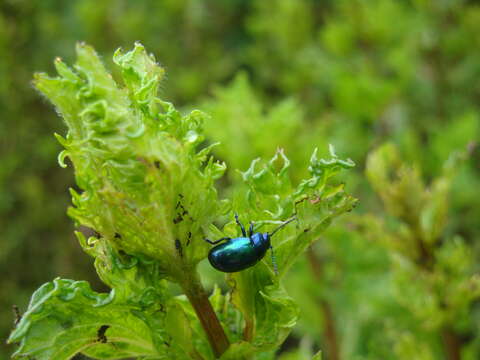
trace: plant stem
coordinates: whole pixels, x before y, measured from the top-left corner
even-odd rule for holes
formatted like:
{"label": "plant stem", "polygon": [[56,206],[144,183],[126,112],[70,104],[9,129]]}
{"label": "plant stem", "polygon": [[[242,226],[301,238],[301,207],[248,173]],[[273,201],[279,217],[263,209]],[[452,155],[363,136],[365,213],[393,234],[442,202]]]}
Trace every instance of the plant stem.
{"label": "plant stem", "polygon": [[202,354],[198,353],[194,348],[193,352],[190,353],[190,357],[191,355],[192,359],[197,360],[204,360],[204,358],[200,355]]}
{"label": "plant stem", "polygon": [[455,331],[447,327],[442,330],[443,343],[447,359],[450,360],[460,360],[461,358],[460,353],[462,345],[458,335]]}
{"label": "plant stem", "polygon": [[[329,303],[325,299],[321,299],[320,304],[324,319],[324,331],[326,340],[328,359],[333,360],[339,360],[341,356],[339,347],[335,321],[332,309]],[[309,261],[312,271],[317,280],[322,281],[322,266],[321,262],[315,254],[312,247],[310,246],[307,251],[307,257]]]}
{"label": "plant stem", "polygon": [[208,297],[194,269],[193,271],[194,276],[181,283],[181,285],[186,295],[193,307],[207,336],[209,342],[216,357],[220,357],[229,347],[229,341],[219,320],[208,299]]}
{"label": "plant stem", "polygon": [[253,339],[254,325],[254,320],[250,318],[245,320],[245,326],[243,336],[245,341],[249,342]]}

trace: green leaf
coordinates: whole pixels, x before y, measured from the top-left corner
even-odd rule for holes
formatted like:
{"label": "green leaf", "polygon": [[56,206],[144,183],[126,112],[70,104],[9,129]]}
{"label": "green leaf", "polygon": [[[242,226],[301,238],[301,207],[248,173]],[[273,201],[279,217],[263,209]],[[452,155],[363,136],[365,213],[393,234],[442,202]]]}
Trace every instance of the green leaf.
{"label": "green leaf", "polygon": [[419,216],[419,211],[424,206],[425,197],[423,190],[424,186],[418,168],[406,166],[401,160],[397,150],[392,144],[385,144],[370,154],[367,160],[366,174],[373,186],[384,202],[389,212],[396,216],[411,220]]}
{"label": "green leaf", "polygon": [[257,351],[254,346],[247,342],[242,341],[231,345],[229,349],[222,355],[221,360],[246,360],[250,359]]}
{"label": "green leaf", "polygon": [[43,285],[32,296],[29,308],[16,328],[9,337],[9,342],[21,342],[14,356],[33,356],[39,359],[71,359],[76,353],[83,352],[97,359],[116,359],[128,357],[148,356],[152,358],[164,354],[165,350],[155,348],[151,332],[147,324],[134,313],[142,310],[139,303],[122,303],[115,300],[115,291],[108,294],[95,293],[86,282],[61,279],[56,279]]}
{"label": "green leaf", "polygon": [[299,134],[301,126],[304,122],[303,112],[298,102],[293,99],[286,99],[274,105],[267,110],[260,100],[260,95],[256,94],[245,73],[241,72],[225,87],[215,87],[213,99],[203,103],[202,106],[211,116],[209,120],[205,122],[205,134],[214,141],[222,142],[215,150],[219,157],[226,160],[232,169],[243,169],[248,166],[252,159],[261,156],[270,156],[279,146],[288,149],[297,149],[301,144],[301,139],[294,135]]}
{"label": "green leaf", "polygon": [[[119,85],[107,71],[92,47],[80,43],[77,47],[77,61],[72,69],[57,58],[55,64],[60,77],[52,78],[40,73],[35,76],[35,86],[53,102],[68,127],[66,136],[55,135],[65,149],[59,156],[59,165],[64,166],[66,156],[73,162],[78,190],[70,190],[73,205],[67,212],[78,224],[94,230],[96,235],[87,239],[81,232],[76,233],[82,248],[95,259],[96,270],[103,282],[112,288],[110,295],[92,292],[87,283],[58,279],[38,290],[21,322],[12,333],[9,342],[21,342],[16,355],[33,355],[43,359],[67,359],[80,352],[97,359],[114,359],[134,356],[149,359],[161,357],[176,358],[202,358],[198,351],[211,355],[202,329],[198,333],[196,316],[189,317],[181,301],[166,292],[165,279],[177,282],[184,288],[200,288],[195,269],[198,262],[205,257],[208,248],[203,239],[203,228],[208,227],[227,203],[218,201],[214,182],[225,172],[225,165],[213,161],[209,154],[211,146],[198,151],[197,147],[203,140],[201,127],[206,116],[198,110],[182,116],[172,105],[157,98],[157,90],[164,71],[139,43],[127,54],[116,52],[114,61],[120,68],[124,85]],[[197,341],[187,343],[185,339],[193,336],[194,330]]]}
{"label": "green leaf", "polygon": [[464,153],[455,153],[446,161],[442,175],[434,180],[430,186],[424,185],[419,169],[414,166],[408,166],[401,161],[400,156],[394,145],[387,143],[377,149],[368,156],[366,174],[376,191],[380,196],[389,214],[397,218],[407,226],[406,231],[410,231],[409,237],[418,237],[426,246],[430,246],[440,240],[447,222],[448,198],[452,181],[459,166],[465,157]]}
{"label": "green leaf", "polygon": [[[428,328],[444,331],[463,319],[468,319],[468,309],[479,295],[479,283],[473,267],[473,255],[460,236],[450,236],[445,230],[448,224],[448,215],[450,188],[453,180],[467,154],[460,152],[453,153],[445,163],[442,173],[428,185],[424,184],[416,167],[408,167],[401,159],[399,153],[393,145],[387,143],[370,154],[367,163],[367,174],[374,187],[384,202],[390,222],[383,221],[372,215],[364,218],[370,234],[392,251],[392,258],[396,297],[398,302],[408,309],[422,325]],[[400,342],[397,352],[411,353],[415,344],[410,338],[404,337],[405,342]],[[428,358],[432,355],[426,352],[424,357]]]}
{"label": "green leaf", "polygon": [[170,297],[158,266],[155,262],[118,254],[102,239],[92,237],[87,241],[80,232],[76,234],[91,256],[95,256],[95,265],[102,280],[113,289],[109,294],[103,294],[92,291],[87,282],[59,279],[44,285],[34,293],[29,308],[18,325],[9,338],[9,342],[21,342],[15,355],[21,356],[31,355],[43,359],[68,359],[75,354],[80,352],[96,359],[118,359],[135,356],[147,359],[155,359],[165,356],[182,358],[188,354],[196,354],[196,350],[191,342],[188,347],[184,340],[190,335],[189,325],[178,299]]}
{"label": "green leaf", "polygon": [[[303,252],[337,217],[353,208],[356,200],[346,193],[344,185],[333,180],[336,174],[355,165],[352,161],[339,159],[331,146],[329,159],[320,159],[314,150],[308,169],[309,177],[299,181],[294,181],[308,170],[292,171],[290,161],[280,148],[266,164],[257,158],[242,175],[244,190],[240,186],[233,202],[218,199],[214,182],[223,175],[226,166],[213,160],[209,154],[214,144],[204,147],[203,124],[211,119],[197,109],[184,116],[173,105],[158,98],[157,93],[164,71],[138,42],[132,52],[115,52],[114,62],[119,68],[123,85],[114,80],[92,48],[84,44],[77,45],[78,60],[72,69],[57,59],[57,78],[36,74],[35,86],[50,99],[64,119],[68,129],[66,136],[55,135],[64,148],[57,159],[63,167],[67,156],[73,164],[78,190],[71,189],[72,207],[67,211],[77,224],[93,229],[95,235],[88,238],[78,231],[77,237],[84,251],[94,258],[97,272],[103,282],[112,288],[111,294],[97,294],[86,283],[58,279],[39,290],[44,296],[36,296],[10,340],[21,344],[17,355],[32,355],[42,358],[69,358],[78,352],[97,359],[115,359],[124,357],[209,359],[220,356],[229,346],[225,332],[233,343],[223,358],[247,358],[271,359],[296,323],[299,311],[294,301],[285,291],[281,281],[285,274]],[[255,231],[270,232],[290,218],[296,220],[272,238],[279,274],[273,265],[274,257],[267,257],[254,267],[227,277],[232,290],[223,295],[217,288],[210,298],[212,309],[195,270],[199,261],[205,258],[209,248],[204,240],[204,232],[236,234],[233,221],[218,229],[212,222],[233,209],[255,221]],[[266,114],[253,102],[253,114],[263,122],[262,129],[254,122],[246,123],[248,137],[256,139],[255,153],[267,153],[273,148],[259,134],[276,132],[285,134],[296,128],[302,117],[294,102],[287,101]],[[167,291],[166,280],[178,283],[187,296],[174,297]],[[241,77],[236,84],[248,99],[253,95]],[[285,121],[291,113],[295,115],[295,122]],[[69,317],[73,325],[62,326]]]}
{"label": "green leaf", "polygon": [[[350,159],[342,160],[337,157],[332,147],[330,148],[331,159],[318,159],[316,149],[311,157],[309,169],[311,177],[303,180],[294,188],[289,180],[288,171],[290,163],[283,151],[279,150],[271,160],[260,169],[256,169],[258,161],[254,161],[249,169],[241,175],[250,189],[247,197],[249,209],[257,212],[257,217],[272,216],[274,221],[285,220],[296,214],[297,218],[296,227],[292,226],[282,229],[282,241],[274,239],[273,244],[281,277],[303,252],[330,224],[333,219],[353,209],[357,200],[346,193],[343,184],[331,184],[332,178],[342,170],[351,168],[355,165]],[[265,224],[270,221],[264,221],[260,224]]]}
{"label": "green leaf", "polygon": [[[349,169],[354,165],[352,161],[339,159],[331,148],[331,160],[317,159],[316,150],[312,156],[309,169],[311,177],[300,182],[296,187],[292,185],[289,175],[290,161],[280,149],[271,160],[260,166],[260,160],[255,160],[247,171],[243,172],[242,176],[249,189],[244,198],[239,197],[234,205],[243,218],[255,219],[255,231],[270,232],[284,221],[295,215],[297,219],[292,224],[288,225],[272,238],[272,245],[275,253],[279,274],[275,275],[272,259],[268,255],[258,264],[252,268],[228,275],[228,281],[232,289],[232,302],[242,314],[245,322],[244,339],[255,346],[256,352],[263,353],[276,349],[284,340],[296,323],[299,311],[294,301],[284,290],[281,281],[288,270],[309,245],[313,243],[335,218],[352,209],[357,200],[345,193],[343,184],[334,184],[333,177],[343,169]],[[224,228],[225,233],[235,237],[229,223]]]}
{"label": "green leaf", "polygon": [[68,213],[77,223],[94,229],[117,249],[132,255],[145,256],[159,260],[164,271],[171,279],[180,282],[187,269],[193,268],[206,254],[207,246],[203,240],[203,228],[210,224],[220,209],[220,203],[217,199],[214,183],[224,172],[226,166],[215,162],[208,156],[209,148],[197,152],[196,147],[202,140],[201,127],[206,116],[198,110],[183,116],[170,104],[158,99],[156,94],[164,71],[138,42],[131,52],[116,51],[114,62],[119,66],[125,87],[119,86],[105,68],[92,48],[81,43],[77,47],[78,59],[73,71],[57,59],[56,64],[60,77],[51,78],[43,74],[36,74],[35,84],[55,105],[67,124],[69,131],[65,138],[57,137],[65,148],[58,160],[62,166],[67,155],[74,164],[76,180],[82,192],[71,191],[73,206]]}

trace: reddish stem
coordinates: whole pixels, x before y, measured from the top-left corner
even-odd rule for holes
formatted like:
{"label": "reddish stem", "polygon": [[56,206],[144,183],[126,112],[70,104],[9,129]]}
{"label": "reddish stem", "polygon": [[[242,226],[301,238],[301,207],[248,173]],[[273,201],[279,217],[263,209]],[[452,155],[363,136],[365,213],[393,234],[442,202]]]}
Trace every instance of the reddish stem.
{"label": "reddish stem", "polygon": [[202,285],[197,277],[190,279],[182,284],[182,287],[186,295],[193,307],[207,336],[209,342],[216,357],[220,357],[229,347],[229,341],[219,320],[208,299],[208,297]]}
{"label": "reddish stem", "polygon": [[461,350],[462,344],[460,339],[457,333],[450,328],[444,328],[442,331],[442,336],[445,352],[448,360],[461,360]]}
{"label": "reddish stem", "polygon": [[[323,314],[324,322],[324,332],[326,340],[327,350],[329,360],[340,360],[341,357],[336,328],[335,321],[332,309],[329,303],[324,299],[320,299],[320,306]],[[315,254],[311,246],[307,251],[307,257],[309,261],[311,269],[315,277],[320,281],[322,281],[322,265],[320,261]]]}

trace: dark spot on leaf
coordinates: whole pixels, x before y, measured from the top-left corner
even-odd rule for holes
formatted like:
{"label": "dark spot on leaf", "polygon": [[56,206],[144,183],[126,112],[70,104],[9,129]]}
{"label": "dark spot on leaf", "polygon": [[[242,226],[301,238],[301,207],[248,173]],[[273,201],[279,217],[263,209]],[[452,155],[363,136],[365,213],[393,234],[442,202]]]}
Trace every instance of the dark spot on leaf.
{"label": "dark spot on leaf", "polygon": [[22,316],[19,309],[17,305],[13,305],[12,307],[14,315],[14,324],[15,326],[21,321],[22,317]]}
{"label": "dark spot on leaf", "polygon": [[154,160],[154,165],[158,170],[160,167],[160,161],[156,160],[155,162]]}
{"label": "dark spot on leaf", "polygon": [[[173,223],[176,224],[182,221],[183,221],[185,215],[188,215],[188,212],[182,204],[181,201],[178,201],[176,205],[175,209],[179,209],[181,210],[173,220]],[[179,194],[179,197],[183,198],[183,195]],[[194,220],[190,217],[190,218],[192,221]]]}
{"label": "dark spot on leaf", "polygon": [[188,214],[188,212],[180,202],[179,205],[180,203],[180,207],[182,211],[181,215],[182,213],[182,217],[183,216]]}
{"label": "dark spot on leaf", "polygon": [[121,239],[122,237],[119,233],[115,233],[114,238],[117,239]]}
{"label": "dark spot on leaf", "polygon": [[69,319],[70,320],[63,321],[61,324],[62,328],[66,330],[67,330],[73,327],[73,320]]}
{"label": "dark spot on leaf", "polygon": [[187,235],[187,239],[186,246],[190,246],[189,245],[191,241],[192,235],[193,234],[189,231]]}
{"label": "dark spot on leaf", "polygon": [[179,222],[183,221],[183,218],[179,213],[176,218],[173,219],[173,223],[176,224],[181,223]]}
{"label": "dark spot on leaf", "polygon": [[97,341],[103,343],[107,343],[106,331],[110,328],[110,325],[103,325],[98,329],[97,334]]}
{"label": "dark spot on leaf", "polygon": [[305,233],[311,230],[308,228],[306,228],[302,231]]}
{"label": "dark spot on leaf", "polygon": [[179,239],[175,239],[175,246],[181,258],[182,256],[183,258],[183,249],[181,243]]}

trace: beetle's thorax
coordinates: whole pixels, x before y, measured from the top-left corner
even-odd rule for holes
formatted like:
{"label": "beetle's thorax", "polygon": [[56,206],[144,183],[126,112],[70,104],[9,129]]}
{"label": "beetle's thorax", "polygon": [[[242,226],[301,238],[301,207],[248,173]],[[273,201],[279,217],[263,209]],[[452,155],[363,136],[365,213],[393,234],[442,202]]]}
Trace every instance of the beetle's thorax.
{"label": "beetle's thorax", "polygon": [[267,247],[270,247],[271,245],[271,241],[270,234],[268,233],[263,233],[262,236],[263,234],[264,241]]}
{"label": "beetle's thorax", "polygon": [[251,238],[256,248],[261,249],[268,249],[270,246],[270,237],[268,233],[256,233],[251,236]]}

